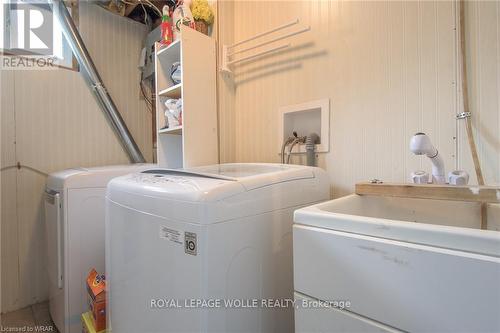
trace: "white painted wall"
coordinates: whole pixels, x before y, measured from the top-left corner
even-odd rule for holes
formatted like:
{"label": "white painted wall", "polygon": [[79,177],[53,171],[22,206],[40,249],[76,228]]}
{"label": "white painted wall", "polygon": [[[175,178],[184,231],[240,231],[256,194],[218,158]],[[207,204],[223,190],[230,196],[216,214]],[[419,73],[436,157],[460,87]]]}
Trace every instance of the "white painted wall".
{"label": "white painted wall", "polygon": [[[6,312],[45,300],[47,296],[45,237],[43,223],[42,197],[47,173],[71,167],[122,164],[128,163],[127,157],[79,73],[61,69],[53,71],[1,71],[1,126],[2,228],[1,232],[2,278],[2,311]],[[85,1],[80,1],[80,31],[110,93],[146,159],[152,161],[152,150],[151,115],[140,97],[138,63],[139,54],[146,29],[144,25],[119,17]],[[18,162],[31,168],[11,168]]]}
{"label": "white painted wall", "polygon": [[[473,172],[463,130],[459,131],[455,116],[457,109],[457,73],[455,16],[455,3],[451,1],[317,1],[239,1],[219,3],[219,41],[229,43],[239,40],[299,17],[303,25],[311,25],[312,31],[294,38],[291,48],[236,67],[233,79],[219,75],[219,92],[221,139],[232,138],[232,146],[225,142],[221,143],[221,161],[248,161],[279,162],[278,107],[328,97],[331,102],[331,118],[330,153],[320,155],[320,165],[329,171],[335,197],[351,193],[356,182],[377,178],[386,181],[407,181],[411,171],[421,169],[430,170],[430,163],[423,157],[413,156],[408,148],[409,139],[416,132],[423,131],[429,134],[443,156],[448,171],[458,166]],[[480,90],[483,106],[474,121],[481,117],[481,128],[477,135],[487,180],[499,183],[499,171],[498,50],[498,2],[479,3],[468,5],[488,13],[474,24],[482,28],[479,40],[482,44],[473,63],[482,69],[481,80],[488,80],[486,90]],[[305,163],[302,159],[295,159],[295,163]],[[496,41],[496,47],[487,44]],[[473,89],[480,89],[476,83]]]}

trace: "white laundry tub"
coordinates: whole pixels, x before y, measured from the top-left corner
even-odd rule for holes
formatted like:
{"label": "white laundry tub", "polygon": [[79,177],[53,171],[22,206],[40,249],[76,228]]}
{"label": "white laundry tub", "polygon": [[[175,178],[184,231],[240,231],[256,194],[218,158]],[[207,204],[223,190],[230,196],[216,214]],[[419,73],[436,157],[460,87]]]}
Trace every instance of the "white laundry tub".
{"label": "white laundry tub", "polygon": [[452,201],[350,195],[346,197],[300,209],[295,212],[294,239],[294,285],[297,299],[348,300],[351,306],[346,310],[328,309],[332,311],[298,308],[296,312],[296,331],[322,331],[315,328],[325,322],[342,323],[340,331],[395,331],[400,330],[414,332],[500,332],[500,228],[500,205],[488,204],[488,225],[490,230],[479,230],[480,220],[480,204]]}

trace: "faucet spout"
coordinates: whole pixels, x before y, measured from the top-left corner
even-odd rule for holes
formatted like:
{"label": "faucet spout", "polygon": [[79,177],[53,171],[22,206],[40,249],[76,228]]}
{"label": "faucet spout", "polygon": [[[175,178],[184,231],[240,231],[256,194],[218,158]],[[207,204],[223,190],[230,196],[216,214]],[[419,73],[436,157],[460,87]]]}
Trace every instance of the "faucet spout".
{"label": "faucet spout", "polygon": [[446,182],[444,162],[437,149],[433,146],[429,137],[424,133],[417,133],[410,139],[410,149],[414,154],[419,155],[425,155],[431,160],[432,164],[432,173],[433,183],[442,184]]}

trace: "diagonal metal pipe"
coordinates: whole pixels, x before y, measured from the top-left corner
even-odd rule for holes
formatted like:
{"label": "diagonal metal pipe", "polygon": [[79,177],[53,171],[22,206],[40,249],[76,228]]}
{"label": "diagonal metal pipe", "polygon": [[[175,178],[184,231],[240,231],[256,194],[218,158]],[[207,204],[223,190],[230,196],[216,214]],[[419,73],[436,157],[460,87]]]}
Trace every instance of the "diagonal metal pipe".
{"label": "diagonal metal pipe", "polygon": [[144,163],[145,160],[112,99],[104,85],[97,69],[68,11],[62,0],[52,0],[53,6],[53,13],[59,21],[64,35],[72,50],[80,66],[80,71],[84,78],[89,88],[92,92],[118,138],[129,157],[130,161],[134,163]]}

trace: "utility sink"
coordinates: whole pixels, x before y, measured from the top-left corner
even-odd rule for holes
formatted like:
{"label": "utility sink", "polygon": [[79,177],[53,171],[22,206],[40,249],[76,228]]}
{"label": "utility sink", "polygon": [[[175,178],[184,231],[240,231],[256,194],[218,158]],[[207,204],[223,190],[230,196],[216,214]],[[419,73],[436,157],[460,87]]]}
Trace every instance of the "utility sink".
{"label": "utility sink", "polygon": [[500,204],[489,204],[487,208],[488,230],[480,230],[480,203],[454,201],[359,195],[352,195],[345,197],[295,210],[293,232],[294,287],[296,300],[318,300],[329,303],[333,300],[347,300],[351,306],[347,309],[331,309],[318,311],[308,308],[296,308],[296,333],[310,332],[312,327],[325,323],[337,331],[348,332],[500,332]]}
{"label": "utility sink", "polygon": [[295,212],[294,220],[298,224],[304,223],[308,225],[335,230],[410,242],[491,255],[500,257],[500,212],[500,204],[488,204],[487,214],[488,230],[480,230],[481,210],[480,203],[456,201],[421,199],[374,196],[363,196],[354,194],[345,197],[301,209]]}

